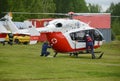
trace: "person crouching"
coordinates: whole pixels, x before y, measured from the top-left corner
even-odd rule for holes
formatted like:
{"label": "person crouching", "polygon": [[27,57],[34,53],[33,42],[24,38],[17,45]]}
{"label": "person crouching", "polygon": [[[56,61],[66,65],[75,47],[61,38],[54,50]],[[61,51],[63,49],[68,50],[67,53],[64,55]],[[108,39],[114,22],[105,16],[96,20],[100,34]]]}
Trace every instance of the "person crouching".
{"label": "person crouching", "polygon": [[40,57],[41,56],[47,56],[51,53],[47,51],[48,48],[52,48],[51,47],[48,43],[49,42],[44,42],[42,46],[42,49]]}

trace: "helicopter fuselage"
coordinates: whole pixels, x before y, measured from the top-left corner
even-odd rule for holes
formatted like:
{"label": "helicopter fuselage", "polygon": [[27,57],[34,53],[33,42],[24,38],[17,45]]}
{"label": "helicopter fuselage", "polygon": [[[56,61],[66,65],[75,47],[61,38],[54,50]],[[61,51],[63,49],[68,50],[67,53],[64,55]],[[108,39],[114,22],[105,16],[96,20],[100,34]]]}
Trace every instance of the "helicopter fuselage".
{"label": "helicopter fuselage", "polygon": [[[93,36],[94,42],[94,48],[97,48],[101,46],[103,42],[104,39],[103,38],[102,34],[96,29],[89,26],[89,25],[79,21],[80,20],[73,20],[57,19],[58,20],[54,20],[50,22],[49,22],[48,26],[45,27],[45,29],[49,29],[49,32],[46,32],[46,35],[49,42],[52,47],[55,51],[65,53],[69,52],[73,52],[82,51],[86,49],[86,44],[85,37],[86,33],[88,33],[92,35]],[[91,33],[92,31],[92,34]]]}

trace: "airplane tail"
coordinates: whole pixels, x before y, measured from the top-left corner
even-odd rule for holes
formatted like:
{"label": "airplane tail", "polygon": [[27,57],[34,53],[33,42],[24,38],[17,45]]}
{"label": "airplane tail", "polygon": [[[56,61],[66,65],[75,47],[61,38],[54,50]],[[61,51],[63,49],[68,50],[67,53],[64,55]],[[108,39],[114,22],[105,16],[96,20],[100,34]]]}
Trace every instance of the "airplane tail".
{"label": "airplane tail", "polygon": [[15,33],[19,31],[19,30],[16,26],[12,21],[12,13],[10,12],[3,17],[3,18],[7,19],[5,20],[6,24],[5,23],[6,27],[5,25],[6,29],[7,29],[13,33]]}
{"label": "airplane tail", "polygon": [[6,28],[12,32],[14,34],[21,34],[30,35],[30,44],[36,44],[38,39],[40,35],[38,31],[37,31],[35,27],[33,27],[32,23],[31,23],[28,21],[20,22],[26,24],[23,26],[26,26],[26,29],[22,29],[20,30],[17,26],[12,20],[11,13],[8,14],[3,17],[7,20],[5,21],[6,23]]}

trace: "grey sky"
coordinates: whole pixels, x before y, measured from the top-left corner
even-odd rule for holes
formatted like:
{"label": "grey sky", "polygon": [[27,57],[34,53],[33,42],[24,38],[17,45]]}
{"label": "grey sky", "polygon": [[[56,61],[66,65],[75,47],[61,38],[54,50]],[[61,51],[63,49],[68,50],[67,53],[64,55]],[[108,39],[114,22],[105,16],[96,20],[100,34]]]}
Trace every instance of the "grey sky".
{"label": "grey sky", "polygon": [[120,0],[84,0],[87,2],[85,3],[97,4],[101,6],[102,7],[102,11],[105,11],[108,7],[109,9],[109,7],[112,2],[116,4],[116,3],[120,2]]}

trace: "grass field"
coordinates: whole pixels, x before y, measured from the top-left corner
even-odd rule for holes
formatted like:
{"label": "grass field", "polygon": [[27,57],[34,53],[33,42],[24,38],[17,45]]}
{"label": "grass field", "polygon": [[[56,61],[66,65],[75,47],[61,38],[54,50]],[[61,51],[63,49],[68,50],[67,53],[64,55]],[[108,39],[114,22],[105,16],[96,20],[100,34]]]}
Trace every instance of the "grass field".
{"label": "grass field", "polygon": [[[91,59],[91,55],[79,55],[79,57],[77,58],[72,56],[72,57],[66,54],[58,54],[56,58],[44,57],[40,57],[41,45],[41,43],[34,45],[15,45],[11,46],[9,45],[2,46],[2,44],[0,44],[0,81],[120,81],[120,41],[114,41],[114,42],[106,44],[105,44],[100,48],[95,51],[97,51],[101,50],[105,52],[102,59]],[[52,49],[49,49],[50,52],[51,50],[51,55],[53,55],[53,53]],[[97,56],[100,54],[96,55]]]}

